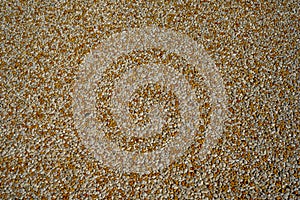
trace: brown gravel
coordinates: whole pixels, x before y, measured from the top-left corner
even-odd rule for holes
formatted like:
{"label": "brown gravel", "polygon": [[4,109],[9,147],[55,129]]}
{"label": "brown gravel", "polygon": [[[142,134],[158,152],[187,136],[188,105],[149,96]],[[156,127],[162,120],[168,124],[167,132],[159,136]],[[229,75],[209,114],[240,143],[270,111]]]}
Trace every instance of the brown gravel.
{"label": "brown gravel", "polygon": [[[300,90],[299,81],[300,7],[298,1],[232,1],[190,2],[183,4],[168,1],[161,3],[155,2],[100,3],[84,1],[52,1],[46,2],[30,1],[1,1],[0,8],[1,27],[0,72],[0,199],[30,198],[47,199],[181,199],[299,199],[299,165],[300,122],[299,109]],[[162,169],[143,174],[132,172],[128,173],[109,167],[97,160],[92,152],[84,143],[74,118],[72,93],[85,58],[91,51],[100,47],[101,42],[113,35],[134,28],[140,28],[154,26],[166,30],[171,30],[191,38],[202,46],[214,62],[222,78],[226,92],[228,114],[223,133],[211,150],[204,158],[199,156],[204,139],[203,132],[209,123],[209,104],[204,104],[208,108],[200,115],[204,120],[203,125],[198,124],[199,134],[195,135],[194,141],[181,157]],[[169,102],[177,96],[162,89],[163,96],[156,100]],[[141,104],[155,100],[149,97],[151,90],[145,84],[146,98],[141,100]],[[144,149],[129,142],[123,148]],[[144,106],[142,110],[135,112],[135,118],[151,107]],[[153,146],[149,145],[144,151],[152,151]],[[140,123],[148,118],[141,117]],[[175,114],[169,117],[177,120]],[[176,125],[173,132],[176,136]]]}

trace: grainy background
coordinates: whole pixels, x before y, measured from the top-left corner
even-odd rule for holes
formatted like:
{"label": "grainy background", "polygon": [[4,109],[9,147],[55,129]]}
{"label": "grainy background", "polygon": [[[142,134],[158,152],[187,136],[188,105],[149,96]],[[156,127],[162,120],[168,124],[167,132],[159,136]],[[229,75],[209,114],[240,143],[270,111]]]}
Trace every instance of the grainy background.
{"label": "grainy background", "polygon": [[[0,6],[1,29],[0,92],[0,168],[0,199],[25,198],[61,198],[146,199],[177,199],[228,198],[299,199],[299,89],[299,26],[299,1],[222,1],[175,3],[170,1],[160,2],[136,2],[118,3],[83,1],[51,1],[47,2],[29,1],[1,1]],[[188,35],[203,46],[213,59],[223,78],[226,89],[230,114],[222,138],[203,162],[197,159],[197,151],[192,147],[185,157],[162,171],[145,175],[119,173],[100,165],[82,144],[74,127],[71,92],[80,65],[87,54],[99,44],[100,40],[129,28],[138,28],[151,25],[170,29]]]}

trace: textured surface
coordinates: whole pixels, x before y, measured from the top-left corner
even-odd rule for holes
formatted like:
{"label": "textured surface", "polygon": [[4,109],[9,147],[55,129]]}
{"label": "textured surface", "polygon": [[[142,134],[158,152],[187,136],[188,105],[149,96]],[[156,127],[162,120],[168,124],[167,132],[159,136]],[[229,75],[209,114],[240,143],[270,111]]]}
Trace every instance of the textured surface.
{"label": "textured surface", "polygon": [[[43,197],[63,198],[146,199],[170,199],[232,198],[295,199],[299,198],[299,142],[299,56],[299,3],[295,1],[253,1],[253,3],[237,2],[207,2],[179,4],[169,2],[159,3],[116,3],[52,2],[46,3],[21,1],[17,3],[1,1],[0,10],[1,23],[0,104],[0,168],[0,198]],[[198,157],[203,141],[202,135],[196,136],[193,143],[182,157],[163,169],[145,174],[131,173],[124,173],[101,164],[83,143],[74,120],[72,92],[85,57],[94,49],[99,48],[100,43],[114,34],[133,28],[139,28],[153,26],[175,31],[191,38],[203,47],[212,59],[221,75],[227,96],[228,118],[225,124],[223,133],[210,153],[203,160]],[[209,104],[204,104],[208,109],[202,113],[203,126],[199,126],[199,132],[204,130],[209,120]],[[140,118],[142,112],[151,108],[145,106],[133,113],[139,124],[148,117]],[[139,89],[148,91],[142,103],[152,94],[151,83]],[[169,102],[168,98],[176,99],[175,95],[166,92],[164,101]],[[124,148],[141,148],[125,142]],[[155,91],[165,92],[158,84]],[[101,99],[99,94],[98,101],[100,106]]]}

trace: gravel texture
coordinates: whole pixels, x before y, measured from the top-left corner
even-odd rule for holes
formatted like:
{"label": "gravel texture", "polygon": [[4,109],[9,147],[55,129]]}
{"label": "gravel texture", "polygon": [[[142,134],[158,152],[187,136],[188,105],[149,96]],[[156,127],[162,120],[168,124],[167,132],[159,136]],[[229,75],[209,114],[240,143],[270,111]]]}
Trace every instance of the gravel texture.
{"label": "gravel texture", "polygon": [[298,1],[204,1],[183,3],[150,1],[119,3],[83,1],[4,1],[0,1],[1,37],[0,85],[0,199],[199,199],[299,199],[300,178],[299,145],[300,53],[300,6]]}

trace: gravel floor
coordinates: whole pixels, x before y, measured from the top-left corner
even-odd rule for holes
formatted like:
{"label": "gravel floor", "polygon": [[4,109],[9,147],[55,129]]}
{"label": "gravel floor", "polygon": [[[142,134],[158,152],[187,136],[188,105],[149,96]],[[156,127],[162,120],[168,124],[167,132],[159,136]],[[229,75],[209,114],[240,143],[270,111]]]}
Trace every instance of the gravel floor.
{"label": "gravel floor", "polygon": [[296,1],[205,1],[182,3],[151,1],[120,3],[82,1],[4,1],[0,3],[1,29],[0,91],[0,199],[195,199],[299,199],[300,179],[299,145],[300,53],[300,4]]}

